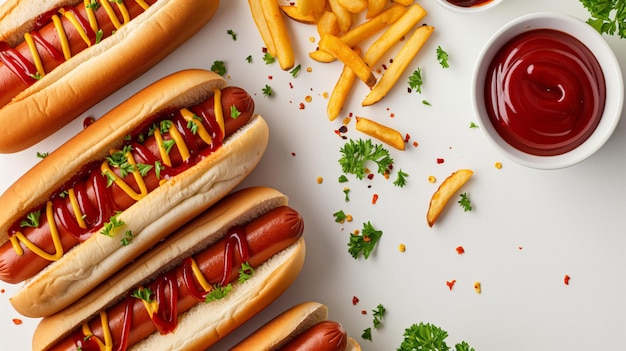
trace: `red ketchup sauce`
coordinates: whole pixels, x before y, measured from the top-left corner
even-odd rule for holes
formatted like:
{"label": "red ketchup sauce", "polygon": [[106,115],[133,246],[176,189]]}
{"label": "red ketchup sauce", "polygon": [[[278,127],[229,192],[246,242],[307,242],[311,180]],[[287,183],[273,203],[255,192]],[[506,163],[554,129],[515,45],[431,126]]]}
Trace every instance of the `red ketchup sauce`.
{"label": "red ketchup sauce", "polygon": [[484,5],[491,2],[493,0],[447,0],[447,2],[460,7],[476,7]]}
{"label": "red ketchup sauce", "polygon": [[526,153],[542,156],[550,156],[562,154],[574,149],[583,143],[593,132],[599,123],[604,109],[606,90],[604,76],[600,66],[592,52],[582,43],[570,35],[560,31],[548,29],[535,29],[517,36],[504,45],[495,56],[489,67],[485,84],[485,103],[490,120],[501,137],[512,146]]}

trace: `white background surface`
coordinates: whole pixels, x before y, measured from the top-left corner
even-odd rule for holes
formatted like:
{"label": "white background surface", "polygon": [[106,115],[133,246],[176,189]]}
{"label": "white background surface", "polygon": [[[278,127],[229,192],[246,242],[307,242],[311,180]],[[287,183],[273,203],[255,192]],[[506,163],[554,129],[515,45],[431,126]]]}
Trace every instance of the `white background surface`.
{"label": "white background surface", "polygon": [[[329,305],[331,319],[342,322],[349,334],[359,340],[364,350],[395,350],[402,342],[404,329],[417,322],[432,322],[449,332],[448,345],[465,340],[477,350],[622,350],[626,313],[625,159],[626,130],[622,121],[607,144],[593,157],[570,168],[552,171],[533,170],[516,165],[493,150],[479,129],[468,128],[476,119],[471,108],[470,81],[476,57],[491,33],[515,17],[537,11],[556,11],[587,19],[587,12],[577,0],[508,0],[483,15],[460,15],[443,10],[432,0],[419,1],[428,12],[424,21],[437,29],[405,75],[422,66],[424,80],[423,94],[408,93],[404,80],[386,98],[374,107],[359,107],[367,88],[359,83],[344,111],[371,118],[409,134],[420,145],[402,152],[389,148],[397,168],[410,174],[406,188],[398,188],[382,177],[360,181],[349,175],[350,183],[338,184],[340,148],[344,143],[335,133],[342,120],[327,121],[325,92],[330,93],[341,69],[341,63],[318,64],[306,56],[317,45],[308,39],[317,36],[315,27],[289,22],[302,72],[296,77],[262,61],[262,43],[244,0],[222,1],[216,16],[202,31],[148,73],[87,112],[74,123],[34,147],[20,153],[0,156],[0,191],[5,189],[38,160],[35,152],[48,152],[81,129],[84,116],[98,117],[142,87],[167,74],[192,66],[209,69],[214,60],[225,60],[229,84],[243,87],[255,95],[257,111],[266,117],[271,129],[270,145],[260,165],[242,185],[270,185],[290,196],[290,204],[301,212],[306,222],[307,258],[303,271],[293,286],[270,307],[215,347],[225,349],[279,312],[301,301],[315,300]],[[475,210],[466,213],[453,202],[432,229],[426,225],[425,215],[430,197],[446,176],[458,168],[472,168],[476,174],[463,190],[469,195]],[[0,349],[28,350],[36,321],[19,316],[7,301],[15,287],[0,281]],[[369,260],[355,260],[347,253],[348,234],[368,221],[384,233],[379,245]],[[381,329],[372,332],[373,342],[360,339],[362,330],[372,325],[371,310],[381,303],[388,309]],[[624,68],[626,63],[626,40],[607,38]],[[439,44],[450,54],[450,69],[439,67],[434,50]],[[353,223],[335,224],[332,214],[340,209],[354,216]],[[268,83],[276,94],[268,99],[260,91]],[[361,138],[351,122],[347,137]],[[350,187],[350,202],[344,202],[343,187]],[[474,292],[473,282],[482,282],[482,294]],[[228,28],[238,34],[235,42],[227,33]],[[455,247],[464,246],[466,253],[458,256]],[[434,185],[427,181],[429,174],[438,178]],[[406,244],[406,253],[398,252],[399,243]],[[20,317],[24,323],[16,326],[11,319]],[[569,286],[562,281],[566,274],[572,277]],[[445,281],[457,280],[451,291]],[[378,203],[372,204],[372,194],[379,194]],[[355,307],[351,302],[354,295],[361,300]],[[498,170],[493,165],[499,160],[504,166]],[[304,102],[307,95],[313,97],[310,103]],[[252,54],[252,64],[244,59]],[[433,106],[422,105],[424,98]]]}

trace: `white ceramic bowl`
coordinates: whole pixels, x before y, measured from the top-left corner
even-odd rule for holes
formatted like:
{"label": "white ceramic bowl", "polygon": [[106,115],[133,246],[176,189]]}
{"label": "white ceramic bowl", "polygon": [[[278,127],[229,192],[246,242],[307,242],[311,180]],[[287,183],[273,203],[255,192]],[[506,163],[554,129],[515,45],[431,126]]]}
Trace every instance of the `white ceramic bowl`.
{"label": "white ceramic bowl", "polygon": [[488,2],[478,6],[466,7],[455,5],[446,0],[437,0],[438,3],[443,7],[451,11],[459,13],[474,13],[483,12],[492,8],[501,3],[504,0],[492,0]]}
{"label": "white ceramic bowl", "polygon": [[[535,13],[520,17],[510,22],[497,31],[487,42],[477,60],[472,81],[472,89],[474,112],[480,123],[480,127],[492,144],[508,158],[522,165],[539,169],[555,169],[567,167],[585,160],[602,147],[612,134],[619,121],[622,111],[624,92],[622,73],[618,62],[613,51],[599,33],[586,23],[579,19],[566,15],[554,13]],[[488,68],[493,58],[502,46],[510,40],[520,34],[534,29],[553,29],[567,33],[576,38],[588,47],[597,59],[605,77],[606,95],[604,110],[600,122],[591,136],[579,146],[568,152],[553,156],[539,156],[523,152],[513,147],[503,140],[492,124],[486,111],[484,100],[484,89]]]}

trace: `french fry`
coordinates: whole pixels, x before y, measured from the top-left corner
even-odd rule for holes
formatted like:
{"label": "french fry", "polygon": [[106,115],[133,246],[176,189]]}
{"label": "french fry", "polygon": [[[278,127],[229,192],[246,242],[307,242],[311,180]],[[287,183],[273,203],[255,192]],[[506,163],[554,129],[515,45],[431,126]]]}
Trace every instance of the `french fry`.
{"label": "french fry", "polygon": [[[394,22],[407,12],[407,7],[399,5],[392,6],[375,17],[351,29],[339,38],[350,47],[354,47],[364,41],[368,39],[388,25]],[[327,63],[336,60],[333,56],[321,50],[316,50],[308,55],[313,59],[319,62],[323,62]]]}
{"label": "french fry", "polygon": [[355,75],[361,79],[369,88],[373,87],[376,83],[377,79],[369,67],[357,53],[343,42],[336,36],[328,34],[324,34],[319,43],[320,49],[329,53],[348,66],[354,71]]}
{"label": "french fry", "polygon": [[427,213],[427,222],[430,228],[432,227],[450,199],[473,175],[473,171],[469,169],[461,169],[448,176],[432,196]]}
{"label": "french fry", "polygon": [[297,0],[295,6],[300,14],[300,15],[304,16],[308,16],[312,15],[317,18],[323,12],[326,5],[326,0]]}
{"label": "french fry", "polygon": [[292,5],[287,5],[283,6],[279,7],[286,16],[298,22],[308,24],[315,24],[318,20],[313,12],[306,14],[302,14],[296,6]]}
{"label": "french fry", "polygon": [[390,48],[399,41],[416,26],[427,13],[419,4],[414,4],[409,7],[405,13],[382,34],[366,51],[364,57],[364,61],[372,68],[386,52],[387,53]]}
{"label": "french fry", "polygon": [[349,31],[352,26],[353,22],[352,14],[340,5],[339,6],[338,0],[328,0],[328,3],[332,12],[336,15],[338,20],[338,24],[340,28],[340,32],[343,33]]}
{"label": "french fry", "polygon": [[382,12],[386,4],[386,0],[368,0],[368,4],[366,16],[367,19],[373,18]]}
{"label": "french fry", "polygon": [[392,128],[378,123],[372,120],[362,117],[356,116],[356,129],[359,131],[377,139],[399,150],[405,150],[405,143],[403,138],[400,132]]}
{"label": "french fry", "polygon": [[366,10],[368,7],[368,0],[338,0],[339,5],[341,6],[348,11],[348,12],[357,14],[362,12]]}
{"label": "french fry", "polygon": [[414,0],[391,0],[395,3],[405,6],[409,6],[413,4],[414,2]]}
{"label": "french fry", "polygon": [[409,39],[407,39],[392,62],[379,81],[369,93],[363,101],[361,106],[368,106],[374,104],[384,98],[405,71],[408,66],[426,42],[435,28],[427,25],[422,25],[416,29]]}
{"label": "french fry", "polygon": [[276,52],[276,56],[282,69],[285,70],[291,70],[295,64],[295,57],[288,31],[284,20],[283,15],[277,0],[260,0],[262,11],[274,44]]}
{"label": "french fry", "polygon": [[325,11],[320,17],[317,23],[317,30],[320,37],[325,34],[339,35],[340,29],[338,23],[337,16],[333,12],[329,11]]}
{"label": "french fry", "polygon": [[[327,115],[329,120],[332,121],[336,119],[342,109],[356,79],[356,76],[350,67],[344,64],[343,69],[337,82],[334,87],[329,99],[327,110]],[[361,50],[358,47],[353,50],[359,55],[361,54]]]}
{"label": "french fry", "polygon": [[260,0],[248,0],[249,5],[253,19],[258,29],[260,34],[268,53],[273,56],[276,56],[276,50],[266,21],[263,12]]}

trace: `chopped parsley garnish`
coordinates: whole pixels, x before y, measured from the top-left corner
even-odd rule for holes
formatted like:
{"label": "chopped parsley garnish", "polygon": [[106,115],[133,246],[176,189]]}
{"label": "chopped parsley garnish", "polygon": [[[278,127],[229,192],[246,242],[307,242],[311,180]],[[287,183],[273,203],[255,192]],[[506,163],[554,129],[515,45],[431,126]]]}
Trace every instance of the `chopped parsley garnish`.
{"label": "chopped parsley garnish", "polygon": [[[439,327],[436,326],[429,323],[421,323],[412,325],[404,330],[404,339],[397,351],[413,351],[417,350],[430,351],[445,351],[450,350],[450,348],[445,341],[448,336],[447,332]],[[472,348],[464,341],[455,345],[455,351],[476,351]]]}
{"label": "chopped parsley garnish", "polygon": [[42,77],[42,76],[39,72],[35,72],[35,73],[30,74],[30,77],[36,80],[40,80]]}
{"label": "chopped parsley garnish", "polygon": [[237,36],[235,32],[233,30],[229,29],[228,31],[227,29],[227,34],[229,34],[233,40],[234,41],[238,40],[237,39]]}
{"label": "chopped parsley garnish", "polygon": [[96,44],[100,43],[104,35],[104,33],[102,29],[99,29],[96,33]]}
{"label": "chopped parsley garnish", "polygon": [[199,125],[197,121],[198,121],[201,123],[202,123],[202,119],[198,116],[194,114],[193,113],[192,119],[189,120],[187,124],[187,128],[191,131],[193,135],[196,135],[198,131]]}
{"label": "chopped parsley garnish", "polygon": [[133,232],[129,230],[125,232],[124,237],[120,241],[123,246],[125,246],[129,245],[132,241],[134,237]]}
{"label": "chopped parsley garnish", "polygon": [[269,53],[265,53],[263,57],[264,62],[269,65],[275,62],[275,58]]}
{"label": "chopped parsley garnish", "polygon": [[407,180],[406,179],[409,175],[400,169],[397,174],[397,178],[396,179],[393,183],[394,185],[399,187],[403,187],[407,184]]}
{"label": "chopped parsley garnish", "polygon": [[299,64],[293,68],[289,73],[294,77],[296,77],[300,71],[301,69],[301,65]]}
{"label": "chopped parsley garnish", "polygon": [[131,292],[131,297],[134,297],[140,300],[150,303],[153,301],[153,297],[152,299],[153,294],[152,290],[149,288],[145,288],[141,287]]}
{"label": "chopped parsley garnish", "polygon": [[350,190],[350,188],[344,188],[343,190],[344,196],[344,200],[345,202],[349,202],[350,200],[349,196]]}
{"label": "chopped parsley garnish", "polygon": [[118,215],[122,212],[117,212],[115,215],[111,216],[110,220],[106,223],[104,225],[100,233],[101,234],[111,237],[113,237],[113,229],[121,227],[125,225],[125,223],[124,222],[118,219]]}
{"label": "chopped parsley garnish", "polygon": [[249,63],[252,63],[253,57],[252,59],[252,55],[248,55],[245,60]]}
{"label": "chopped parsley garnish", "polygon": [[141,164],[141,163],[136,165],[137,167],[137,169],[142,177],[145,177],[148,173],[153,167],[152,165],[145,164]]}
{"label": "chopped parsley garnish", "polygon": [[237,108],[235,105],[231,105],[230,110],[230,114],[231,118],[235,119],[239,117],[241,114],[241,113]]}
{"label": "chopped parsley garnish", "polygon": [[165,168],[161,163],[160,161],[156,161],[154,166],[155,172],[157,179],[161,179],[161,170],[162,172]]}
{"label": "chopped parsley garnish", "polygon": [[460,199],[458,202],[458,203],[464,210],[466,212],[472,211],[473,208],[472,207],[471,202],[467,194],[468,193],[463,193],[461,194],[460,195]]}
{"label": "chopped parsley garnish", "polygon": [[422,100],[422,104],[428,106],[432,106],[432,105],[429,101],[425,100]]}
{"label": "chopped parsley garnish", "polygon": [[210,291],[207,295],[205,299],[205,302],[209,303],[208,302],[221,299],[227,296],[230,291],[232,290],[232,286],[233,285],[229,284],[224,287],[220,286],[215,286],[213,290]]}
{"label": "chopped parsley garnish", "polygon": [[342,210],[336,211],[333,215],[335,219],[335,222],[339,223],[343,223],[346,219],[346,215],[344,211]]}
{"label": "chopped parsley garnish", "polygon": [[36,155],[37,157],[42,159],[48,156],[50,154],[47,152],[42,152],[44,153],[37,152]]}
{"label": "chopped parsley garnish", "polygon": [[443,68],[449,68],[448,58],[448,53],[441,48],[441,46],[438,46],[436,50],[437,55],[437,59],[440,64]]}
{"label": "chopped parsley garnish", "polygon": [[263,95],[267,97],[272,96],[273,92],[272,87],[266,84],[262,89]]}
{"label": "chopped parsley garnish", "polygon": [[617,33],[620,38],[626,38],[626,0],[580,0],[581,4],[590,12],[590,17],[586,22],[600,33],[612,35]]}
{"label": "chopped parsley garnish", "polygon": [[353,258],[358,259],[362,254],[365,259],[368,259],[370,255],[375,248],[378,242],[382,236],[382,231],[376,230],[374,228],[370,222],[368,222],[363,224],[363,228],[360,234],[350,234],[350,240],[348,244],[349,248],[349,252]]}
{"label": "chopped parsley garnish", "polygon": [[163,143],[163,147],[165,150],[168,155],[171,151],[171,150],[176,143],[174,139],[169,139],[171,140],[164,140]]}
{"label": "chopped parsley garnish", "polygon": [[478,125],[476,123],[472,122],[470,122],[470,124],[469,128],[478,128]]}
{"label": "chopped parsley garnish", "polygon": [[354,140],[350,139],[340,150],[342,156],[339,160],[343,173],[353,174],[359,179],[363,179],[365,176],[367,162],[373,162],[377,164],[379,174],[385,174],[393,163],[393,160],[390,156],[389,151],[384,148],[381,144],[373,144],[371,139],[363,140],[364,139]]}
{"label": "chopped parsley garnish", "polygon": [[347,177],[343,174],[339,176],[338,181],[340,183],[344,183],[349,181]]}
{"label": "chopped parsley garnish", "polygon": [[89,4],[85,7],[95,10],[94,11],[98,9],[101,6],[99,1],[95,0],[91,0]]}
{"label": "chopped parsley garnish", "polygon": [[247,262],[243,262],[239,270],[239,275],[238,280],[241,284],[251,278],[254,273],[254,270],[251,265]]}
{"label": "chopped parsley garnish", "polygon": [[35,228],[39,226],[40,222],[41,211],[34,211],[27,214],[26,219],[21,221],[20,223],[20,227],[31,227]]}
{"label": "chopped parsley garnish", "polygon": [[128,161],[127,154],[132,151],[132,147],[130,145],[126,145],[122,150],[119,150],[113,153],[109,156],[106,159],[111,167],[117,167],[120,171],[120,176],[123,178],[127,176],[130,173],[134,172],[135,166]]}
{"label": "chopped parsley garnish", "polygon": [[385,307],[381,304],[377,305],[376,310],[372,310],[373,314],[373,323],[374,329],[379,329],[382,323],[382,319],[383,319],[386,312],[386,311]]}
{"label": "chopped parsley garnish", "polygon": [[371,331],[371,327],[367,327],[369,328],[364,329],[363,334],[362,332],[361,336],[364,340],[368,340],[370,341],[372,340]]}
{"label": "chopped parsley garnish", "polygon": [[212,71],[222,76],[226,73],[226,67],[224,61],[219,60],[215,60],[217,61],[214,61],[210,68],[211,70]]}
{"label": "chopped parsley garnish", "polygon": [[421,72],[421,68],[418,67],[412,74],[409,78],[408,84],[411,89],[417,91],[415,92],[420,93],[422,92],[421,88],[423,83]]}

